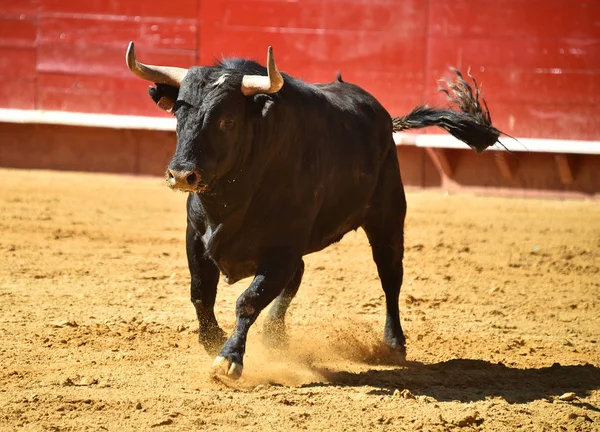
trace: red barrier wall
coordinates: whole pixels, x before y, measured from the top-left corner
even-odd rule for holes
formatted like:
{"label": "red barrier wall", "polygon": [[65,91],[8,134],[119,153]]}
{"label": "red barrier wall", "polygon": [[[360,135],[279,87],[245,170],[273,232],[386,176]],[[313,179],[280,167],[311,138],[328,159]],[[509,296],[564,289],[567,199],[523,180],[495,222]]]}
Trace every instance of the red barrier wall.
{"label": "red barrier wall", "polygon": [[166,63],[186,67],[195,64],[206,64],[223,55],[250,56],[264,63],[267,45],[273,45],[280,69],[310,81],[331,81],[340,69],[346,81],[358,83],[378,97],[393,115],[400,115],[419,102],[444,103],[436,91],[436,79],[447,74],[450,64],[464,70],[470,67],[483,86],[496,124],[512,136],[600,140],[600,45],[600,2],[577,0],[309,0],[293,2],[278,0],[180,0],[173,2],[150,0],[109,1],[105,0],[2,0],[0,10],[0,108],[15,108],[164,116],[146,97],[146,84],[133,77],[125,67],[124,54],[128,40],[135,40],[139,59],[152,63]]}

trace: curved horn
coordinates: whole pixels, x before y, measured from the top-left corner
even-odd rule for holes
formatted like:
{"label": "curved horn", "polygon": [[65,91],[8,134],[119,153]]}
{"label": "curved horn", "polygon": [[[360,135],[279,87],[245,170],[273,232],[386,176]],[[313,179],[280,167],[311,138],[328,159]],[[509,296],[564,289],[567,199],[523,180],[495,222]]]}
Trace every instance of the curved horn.
{"label": "curved horn", "polygon": [[168,85],[179,88],[184,77],[188,70],[183,68],[163,66],[146,65],[137,61],[134,49],[134,43],[130,42],[127,50],[126,57],[127,66],[135,75],[141,78],[155,83]]}
{"label": "curved horn", "polygon": [[259,93],[264,93],[269,94],[274,93],[280,90],[284,83],[283,78],[277,68],[273,55],[273,51],[271,46],[268,47],[267,64],[267,68],[268,76],[254,75],[244,75],[242,81],[241,90],[244,95],[249,96]]}

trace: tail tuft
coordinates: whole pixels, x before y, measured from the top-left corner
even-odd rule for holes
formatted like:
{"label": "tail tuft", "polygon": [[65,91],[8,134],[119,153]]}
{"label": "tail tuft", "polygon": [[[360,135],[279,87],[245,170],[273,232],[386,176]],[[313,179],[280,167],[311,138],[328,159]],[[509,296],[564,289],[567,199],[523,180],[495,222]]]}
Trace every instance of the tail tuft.
{"label": "tail tuft", "polygon": [[393,127],[396,132],[404,130],[432,126],[437,126],[442,128],[477,151],[482,151],[498,142],[501,132],[492,125],[491,118],[487,104],[480,94],[480,88],[475,80],[468,71],[469,78],[473,81],[474,90],[457,69],[450,68],[456,75],[456,81],[442,80],[447,88],[440,86],[439,90],[446,94],[449,101],[455,105],[458,110],[432,108],[424,106],[419,106],[414,109],[406,116],[393,118]]}

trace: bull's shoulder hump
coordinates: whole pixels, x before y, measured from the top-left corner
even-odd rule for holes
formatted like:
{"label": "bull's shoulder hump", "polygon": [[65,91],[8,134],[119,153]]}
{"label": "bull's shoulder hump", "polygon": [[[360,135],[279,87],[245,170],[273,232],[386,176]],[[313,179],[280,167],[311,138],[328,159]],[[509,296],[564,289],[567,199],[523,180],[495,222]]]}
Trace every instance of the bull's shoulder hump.
{"label": "bull's shoulder hump", "polygon": [[343,82],[331,82],[333,83],[321,84],[315,84],[315,87],[331,102],[336,105],[344,106],[351,105],[357,107],[361,106],[370,111],[373,110],[377,112],[387,112],[381,104],[371,93],[359,86],[354,84]]}
{"label": "bull's shoulder hump", "polygon": [[335,81],[336,82],[323,83],[313,84],[315,87],[324,92],[340,93],[344,92],[369,93],[359,86],[351,83]]}

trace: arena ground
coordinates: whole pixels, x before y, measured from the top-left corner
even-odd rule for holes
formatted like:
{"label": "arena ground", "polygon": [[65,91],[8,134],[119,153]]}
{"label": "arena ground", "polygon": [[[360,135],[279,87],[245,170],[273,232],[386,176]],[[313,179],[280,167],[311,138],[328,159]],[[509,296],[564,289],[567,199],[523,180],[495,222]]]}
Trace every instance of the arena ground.
{"label": "arena ground", "polygon": [[[385,365],[380,356],[379,342],[384,320],[383,296],[363,231],[349,234],[338,244],[306,258],[305,278],[289,315],[291,346],[285,353],[271,351],[261,344],[261,320],[251,331],[243,378],[228,385],[210,378],[211,359],[196,342],[195,314],[189,300],[184,242],[185,194],[170,192],[158,178],[0,169],[0,307],[1,313],[0,430],[106,431],[173,430],[325,430],[329,431],[402,430],[543,430],[600,431],[600,204],[596,201],[523,200],[410,191],[406,237],[405,282],[401,296],[402,320],[408,339],[408,362],[404,365]],[[233,328],[235,299],[249,282],[244,280],[232,286],[221,284],[217,302],[217,317],[226,330]]]}

